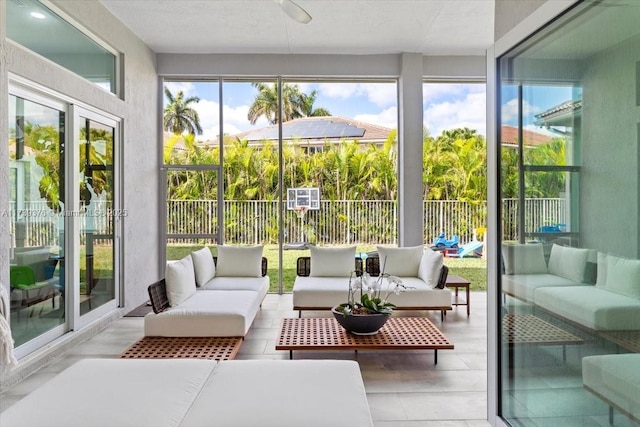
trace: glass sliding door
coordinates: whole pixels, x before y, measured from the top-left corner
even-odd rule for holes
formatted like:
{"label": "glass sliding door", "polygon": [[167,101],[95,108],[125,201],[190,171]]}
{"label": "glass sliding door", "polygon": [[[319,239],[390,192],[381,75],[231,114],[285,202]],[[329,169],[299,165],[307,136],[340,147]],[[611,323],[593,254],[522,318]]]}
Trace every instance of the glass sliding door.
{"label": "glass sliding door", "polygon": [[79,211],[79,265],[80,273],[79,298],[78,302],[80,315],[84,315],[116,299],[117,291],[117,279],[115,263],[115,225],[121,217],[127,214],[114,203],[116,199],[116,188],[114,180],[114,144],[116,137],[116,125],[103,118],[80,111],[77,126],[78,169],[80,178],[78,207]]}
{"label": "glass sliding door", "polygon": [[65,223],[63,213],[65,206],[64,192],[65,172],[65,131],[66,109],[64,105],[45,98],[35,97],[28,99],[14,89],[9,97],[10,234],[10,321],[12,334],[17,348],[46,335],[45,341],[50,340],[64,332],[60,326],[65,324],[67,316],[65,297],[67,288],[64,271]]}
{"label": "glass sliding door", "polygon": [[[497,284],[500,296],[496,313],[500,368],[498,373],[499,415],[512,426],[592,425],[640,426],[639,354],[640,321],[639,176],[640,130],[638,116],[640,101],[640,2],[584,1],[497,58],[499,165],[498,235],[501,242],[494,268],[499,272]],[[606,29],[606,37],[593,44],[593,35]]]}

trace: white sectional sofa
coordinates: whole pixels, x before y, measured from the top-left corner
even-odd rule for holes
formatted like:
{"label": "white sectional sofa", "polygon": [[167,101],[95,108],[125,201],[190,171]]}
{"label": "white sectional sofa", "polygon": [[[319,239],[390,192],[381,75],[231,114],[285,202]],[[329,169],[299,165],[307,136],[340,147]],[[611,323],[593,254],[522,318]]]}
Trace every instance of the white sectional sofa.
{"label": "white sectional sofa", "polygon": [[[389,301],[396,305],[398,309],[413,310],[437,310],[443,312],[452,308],[451,291],[445,286],[448,269],[443,263],[443,255],[423,246],[400,248],[389,248],[378,246],[378,257],[371,257],[366,259],[366,271],[374,277],[381,273],[376,268],[379,260],[384,260],[384,273],[399,277],[408,290],[398,295],[391,295]],[[362,269],[361,260],[357,258],[354,268],[355,247],[333,248],[311,247],[310,257],[302,257],[298,259],[297,275],[293,288],[293,300],[294,310],[327,310],[347,301],[350,275],[357,269]],[[390,284],[384,279],[382,292]]]}
{"label": "white sectional sofa", "polygon": [[54,426],[77,427],[297,427],[369,427],[373,425],[358,362],[333,360],[285,360],[217,361],[199,359],[150,360],[132,359],[85,359],[73,365],[0,414],[0,426],[5,427],[37,427]]}
{"label": "white sectional sofa", "polygon": [[[582,359],[582,374],[584,387],[593,393],[611,406],[619,410],[635,422],[640,423],[640,354],[632,353],[628,354],[620,354],[589,356]],[[610,424],[613,425],[612,413],[610,413]]]}
{"label": "white sectional sofa", "polygon": [[218,246],[218,256],[213,258],[208,248],[203,248],[178,261],[167,264],[165,279],[150,286],[149,291],[154,311],[143,318],[145,336],[185,337],[210,337],[245,336],[260,308],[261,304],[269,289],[269,278],[266,274],[267,266],[266,258],[262,257],[262,246],[248,247]]}
{"label": "white sectional sofa", "polygon": [[565,247],[554,244],[551,249],[548,266],[544,258],[541,244],[529,244],[525,245],[503,245],[503,255],[505,273],[502,277],[502,289],[504,293],[531,303],[540,308],[592,330],[602,331],[623,330],[640,330],[640,260],[627,259],[591,250]]}

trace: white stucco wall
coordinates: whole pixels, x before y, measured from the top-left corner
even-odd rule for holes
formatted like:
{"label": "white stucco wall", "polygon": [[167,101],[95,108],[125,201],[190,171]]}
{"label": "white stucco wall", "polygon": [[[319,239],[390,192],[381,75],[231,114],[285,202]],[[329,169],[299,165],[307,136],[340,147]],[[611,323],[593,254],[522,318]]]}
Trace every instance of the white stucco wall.
{"label": "white stucco wall", "polygon": [[640,35],[604,51],[586,61],[583,82],[583,169],[581,173],[581,205],[580,209],[582,246],[592,248],[630,258],[640,258],[638,240],[640,236],[639,217],[639,138],[640,110],[636,97],[640,82],[636,65],[640,56]]}
{"label": "white stucco wall", "polygon": [[[159,154],[158,83],[155,54],[116,19],[97,1],[60,0],[51,2],[54,6],[124,55],[124,75],[122,99],[99,88],[93,84],[11,42],[5,42],[4,33],[5,23],[0,21],[0,52],[2,59],[0,82],[0,100],[8,98],[7,73],[12,73],[123,119],[122,123],[123,195],[123,208],[127,209],[128,214],[123,221],[123,244],[124,300],[128,309],[136,306],[148,299],[147,286],[160,277],[159,256],[161,249],[159,234]],[[7,129],[8,112],[4,108],[0,113],[0,166],[0,198],[0,209],[7,208],[8,175],[6,166],[8,162]],[[3,249],[0,253],[0,278],[8,279],[8,233],[9,219],[0,216],[0,239]],[[4,19],[6,2],[0,2],[0,16]]]}

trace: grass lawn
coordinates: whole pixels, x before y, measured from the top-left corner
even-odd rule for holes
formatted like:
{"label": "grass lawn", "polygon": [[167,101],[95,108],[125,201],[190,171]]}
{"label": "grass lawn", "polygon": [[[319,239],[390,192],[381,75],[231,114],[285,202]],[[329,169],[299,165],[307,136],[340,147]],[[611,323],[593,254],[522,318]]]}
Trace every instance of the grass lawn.
{"label": "grass lawn", "polygon": [[[463,277],[467,279],[471,282],[471,290],[478,291],[486,291],[487,286],[486,279],[486,260],[479,258],[445,258],[445,263],[450,269],[450,274],[455,274]],[[309,256],[309,250],[285,250],[283,253],[283,284],[284,292],[291,292],[296,275],[296,261],[298,257],[305,256]],[[268,260],[268,274],[270,278],[271,287],[270,292],[278,292],[278,245],[265,245],[263,254]],[[187,255],[192,251],[200,249],[202,246],[171,245],[167,247],[167,260],[174,260],[179,259]],[[357,252],[367,252],[375,250],[375,246],[369,245],[357,246]],[[212,254],[216,254],[215,246],[211,246]]]}

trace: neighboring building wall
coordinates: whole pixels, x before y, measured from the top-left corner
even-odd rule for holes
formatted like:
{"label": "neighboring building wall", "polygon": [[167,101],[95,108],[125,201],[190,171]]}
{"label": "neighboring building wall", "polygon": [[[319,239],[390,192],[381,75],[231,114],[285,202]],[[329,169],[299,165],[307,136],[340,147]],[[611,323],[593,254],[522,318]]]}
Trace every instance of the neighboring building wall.
{"label": "neighboring building wall", "polygon": [[592,57],[582,80],[583,92],[583,117],[582,121],[583,155],[583,168],[581,174],[581,214],[582,246],[630,258],[640,258],[638,212],[640,192],[638,170],[640,138],[638,127],[629,127],[627,123],[639,123],[640,109],[636,95],[640,87],[640,73],[636,66],[640,53],[640,38],[636,37]]}
{"label": "neighboring building wall", "polygon": [[[5,41],[5,2],[0,2],[0,99],[8,100],[8,72],[28,79],[123,119],[122,139],[123,161],[123,208],[127,209],[128,215],[123,222],[125,304],[129,309],[147,300],[147,286],[160,277],[159,257],[161,246],[159,235],[160,178],[159,173],[159,126],[158,122],[159,92],[155,54],[107,11],[98,1],[82,1],[58,0],[51,3],[124,55],[123,100],[108,93],[93,84],[58,66],[16,45]],[[2,101],[0,115],[0,212],[8,207],[8,138],[7,127],[8,113],[5,108],[6,103]],[[8,280],[8,266],[9,218],[0,215],[0,278],[5,284]]]}
{"label": "neighboring building wall", "polygon": [[547,1],[545,0],[495,0],[494,40],[498,40],[521,21]]}

